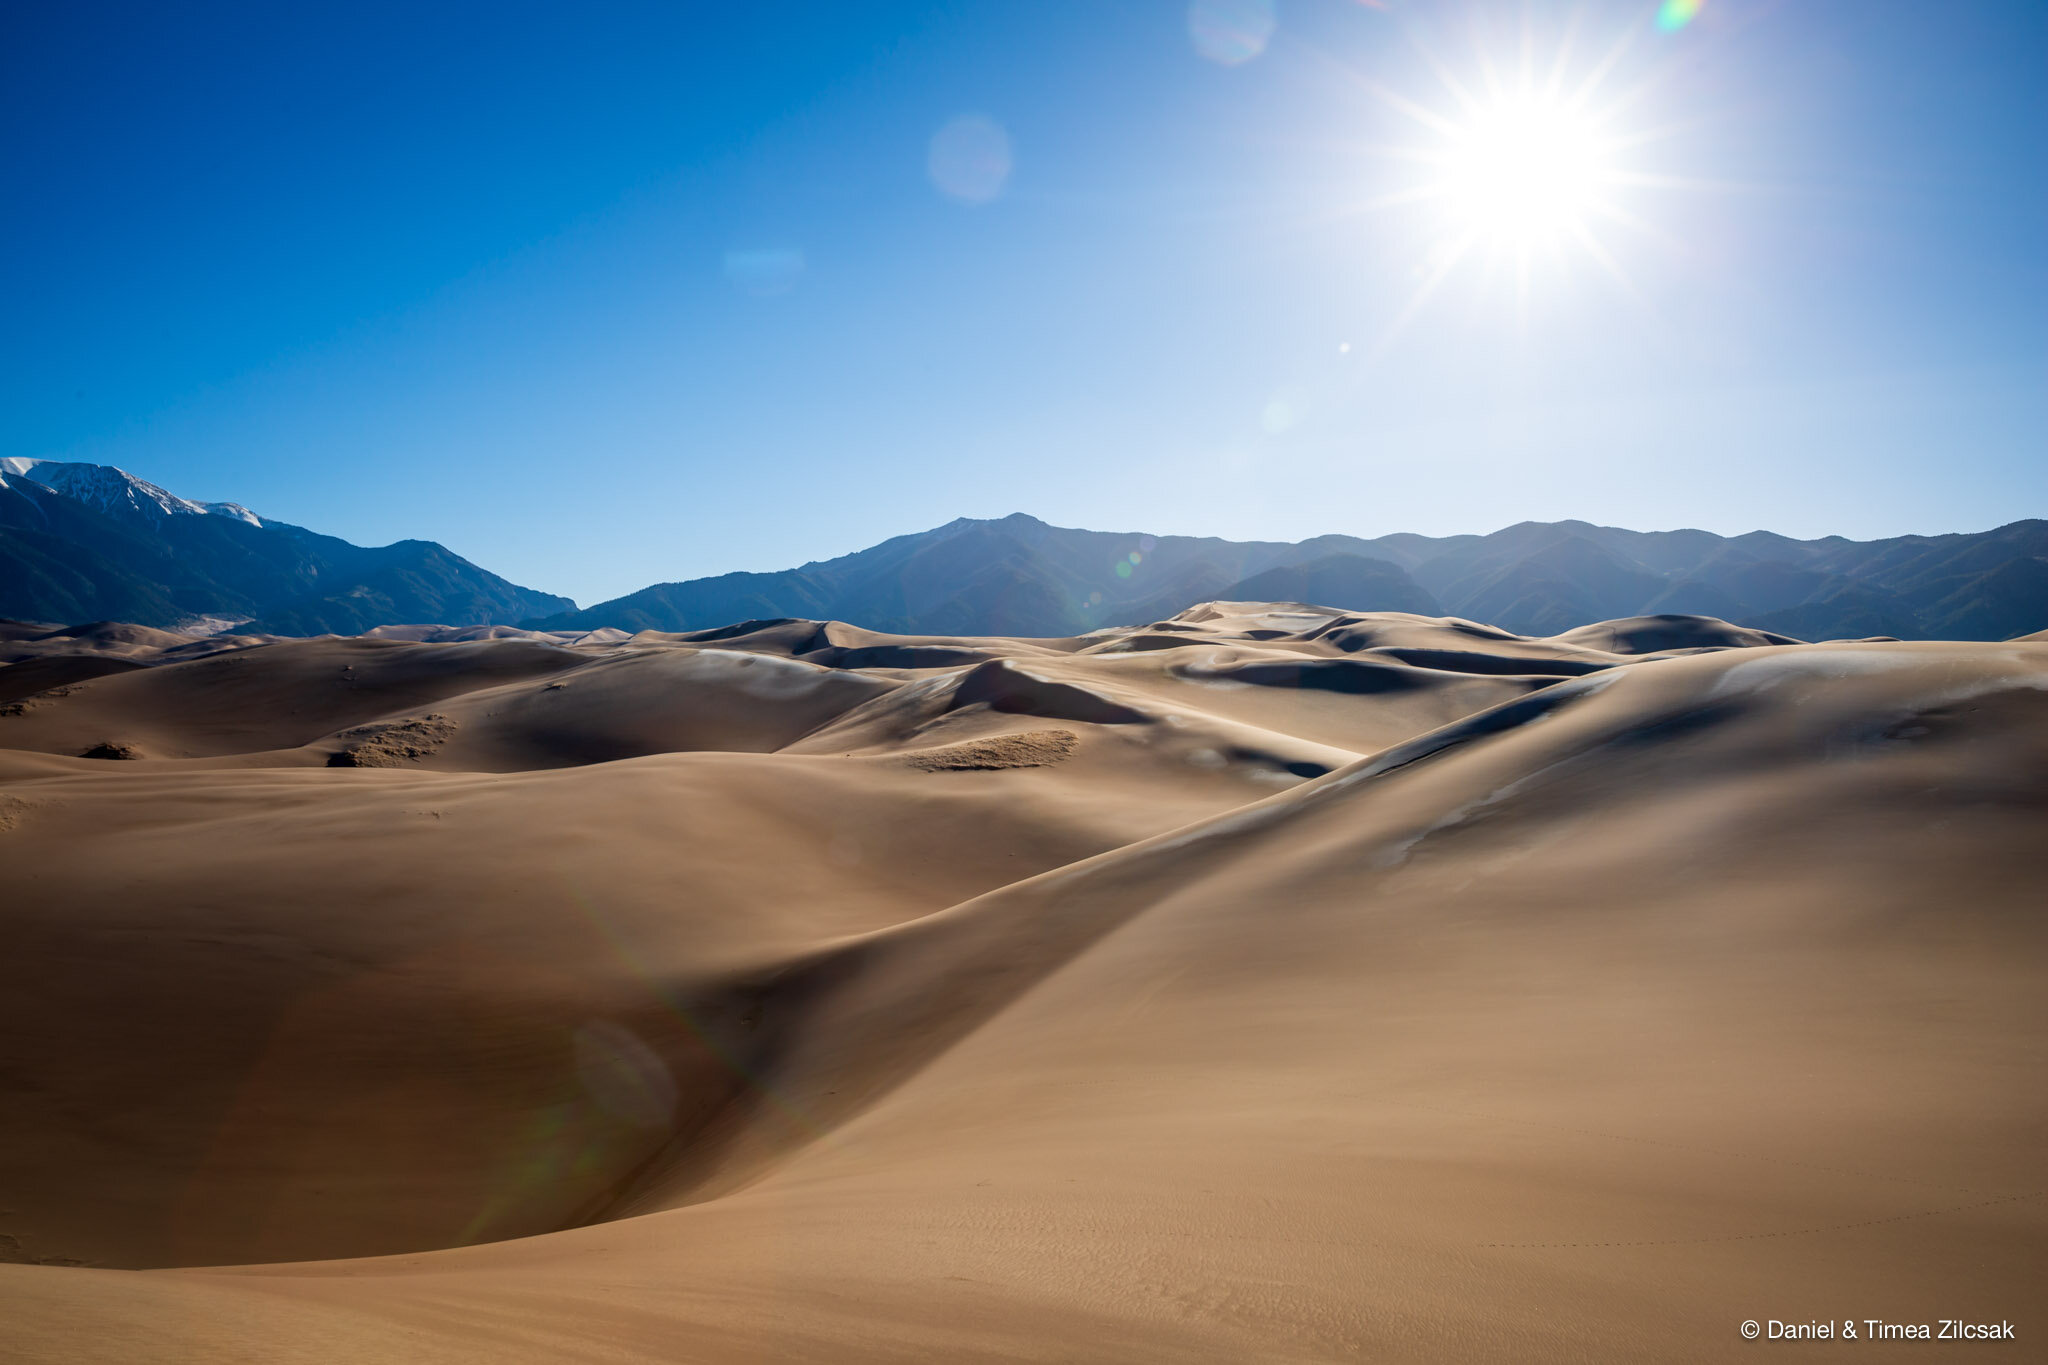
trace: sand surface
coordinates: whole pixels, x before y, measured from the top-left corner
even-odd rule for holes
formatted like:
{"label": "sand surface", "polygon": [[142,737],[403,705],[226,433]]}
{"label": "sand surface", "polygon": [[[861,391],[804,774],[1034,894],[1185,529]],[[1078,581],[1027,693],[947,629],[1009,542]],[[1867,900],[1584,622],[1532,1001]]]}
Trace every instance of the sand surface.
{"label": "sand surface", "polygon": [[[401,626],[356,639],[199,638],[110,624],[0,628],[0,1357],[47,1362],[1466,1361],[2044,1359],[2048,1325],[2048,642],[1802,644],[1700,618],[1638,618],[1530,640],[1472,622],[1217,602],[1149,626],[1064,640],[902,638],[807,620],[635,637]],[[2012,1322],[2012,1342],[1742,1341],[1742,1321]]]}

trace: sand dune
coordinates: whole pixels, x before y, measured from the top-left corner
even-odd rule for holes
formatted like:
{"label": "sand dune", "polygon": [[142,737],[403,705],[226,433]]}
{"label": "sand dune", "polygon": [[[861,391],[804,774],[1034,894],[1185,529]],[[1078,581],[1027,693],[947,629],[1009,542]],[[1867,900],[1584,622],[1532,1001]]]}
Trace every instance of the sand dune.
{"label": "sand dune", "polygon": [[10,663],[43,657],[133,659],[158,663],[248,647],[268,637],[187,634],[125,623],[104,621],[66,627],[0,619],[0,663]]}
{"label": "sand dune", "polygon": [[[2022,1339],[1973,1351],[2022,1360],[2048,1325],[2047,923],[2048,644],[1801,643],[1699,617],[1633,618],[1530,639],[1471,622],[1271,603],[1211,603],[1149,626],[1052,641],[883,636],[833,622],[754,622],[708,632],[246,641],[186,659],[188,640],[124,637],[118,674],[66,673],[118,631],[8,665],[59,678],[0,714],[0,875],[10,889],[1,1022],[0,1309],[26,1359],[75,1361],[1721,1360],[1794,1347],[1740,1340],[1743,1319],[2012,1320]],[[1819,1360],[1913,1348],[1802,1341]]]}

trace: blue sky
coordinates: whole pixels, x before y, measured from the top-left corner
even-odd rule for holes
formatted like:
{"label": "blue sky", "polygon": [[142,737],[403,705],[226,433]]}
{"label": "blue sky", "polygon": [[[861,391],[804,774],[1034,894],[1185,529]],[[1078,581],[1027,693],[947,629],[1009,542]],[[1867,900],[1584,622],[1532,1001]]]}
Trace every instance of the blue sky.
{"label": "blue sky", "polygon": [[[1721,0],[1588,3],[1314,0],[1068,0],[731,4],[14,7],[0,42],[0,147],[12,210],[3,221],[0,453],[118,464],[192,498],[225,499],[364,543],[429,537],[519,582],[593,602],[657,581],[820,559],[961,516],[1026,511],[1064,525],[1243,537],[1484,531],[1527,518],[1859,536],[1983,528],[2048,510],[2048,7],[2028,0]],[[1514,87],[1523,53],[1602,120],[1600,205],[1516,256],[1442,198],[1404,198],[1441,180],[1444,141]]]}

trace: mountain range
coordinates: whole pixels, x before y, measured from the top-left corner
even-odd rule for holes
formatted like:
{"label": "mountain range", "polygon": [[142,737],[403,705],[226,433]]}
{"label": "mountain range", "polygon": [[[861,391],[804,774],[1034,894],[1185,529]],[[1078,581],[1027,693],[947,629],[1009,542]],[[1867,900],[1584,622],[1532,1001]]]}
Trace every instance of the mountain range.
{"label": "mountain range", "polygon": [[398,623],[685,631],[774,618],[836,619],[891,633],[1058,637],[1161,619],[1203,600],[1302,601],[1331,607],[1464,617],[1529,635],[1552,635],[1588,622],[1661,613],[1709,616],[1798,638],[2004,639],[2048,627],[2048,520],[2021,520],[1990,531],[1855,541],[1837,536],[1801,541],[1761,530],[1729,538],[1700,530],[1641,532],[1574,521],[1521,523],[1486,535],[1321,536],[1296,543],[1064,529],[1020,513],[992,520],[964,518],[847,555],[778,572],[730,574],[657,585],[590,607],[510,583],[429,540],[368,548],[260,516],[236,503],[195,503],[113,467],[12,458],[0,460],[0,617],[57,622],[118,619],[156,627],[216,622],[256,634],[354,634]]}
{"label": "mountain range", "polygon": [[1477,620],[1529,635],[1552,635],[1589,622],[1642,615],[1700,614],[1804,639],[1868,637],[2002,639],[2048,626],[2048,520],[2019,521],[1989,532],[1853,541],[1840,537],[1801,541],[1763,531],[1728,538],[1699,530],[1639,532],[1573,521],[1518,524],[1488,535],[1352,537],[1332,534],[1300,542],[1253,542],[1064,529],[1018,513],[998,520],[963,519],[835,559],[776,573],[739,573],[655,586],[589,608],[527,622],[544,629],[697,630],[750,618],[825,617],[901,633],[1060,636],[1165,618],[1196,602],[1293,600],[1352,610],[1393,610]]}
{"label": "mountain range", "polygon": [[239,504],[193,502],[111,466],[12,458],[0,459],[0,617],[67,622],[113,619],[160,627],[209,623],[278,635],[357,634],[383,624],[414,621],[506,622],[575,608],[572,600],[512,585],[433,542],[409,540],[371,549],[260,516]]}

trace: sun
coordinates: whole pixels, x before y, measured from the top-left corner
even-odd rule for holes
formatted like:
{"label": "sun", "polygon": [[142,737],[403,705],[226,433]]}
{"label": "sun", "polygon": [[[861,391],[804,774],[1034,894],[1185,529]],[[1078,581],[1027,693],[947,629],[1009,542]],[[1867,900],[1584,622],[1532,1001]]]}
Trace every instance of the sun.
{"label": "sun", "polygon": [[1440,194],[1461,230],[1500,245],[1526,248],[1569,235],[1582,235],[1603,205],[1603,195],[1616,177],[1610,141],[1593,120],[1564,100],[1527,95],[1500,99],[1451,126],[1440,159]]}
{"label": "sun", "polygon": [[[1500,31],[1474,25],[1467,59],[1446,61],[1424,26],[1409,31],[1422,89],[1400,90],[1376,77],[1354,74],[1355,85],[1380,109],[1366,153],[1378,191],[1338,210],[1346,217],[1394,213],[1413,220],[1413,230],[1388,236],[1398,250],[1413,251],[1411,296],[1381,326],[1364,355],[1377,358],[1442,294],[1447,280],[1464,275],[1472,284],[1463,294],[1475,304],[1508,306],[1525,335],[1547,314],[1572,307],[1580,276],[1598,276],[1633,307],[1649,309],[1649,299],[1630,277],[1629,260],[1641,250],[1680,251],[1676,238],[1643,212],[1645,198],[1669,190],[1707,192],[1727,187],[1686,176],[1660,162],[1656,145],[1698,126],[1701,116],[1673,117],[1669,76],[1676,68],[1650,42],[1651,26],[1640,21],[1604,35],[1575,19],[1553,34],[1528,23],[1508,42]],[[1668,8],[1681,19],[1699,10],[1701,0]]]}

